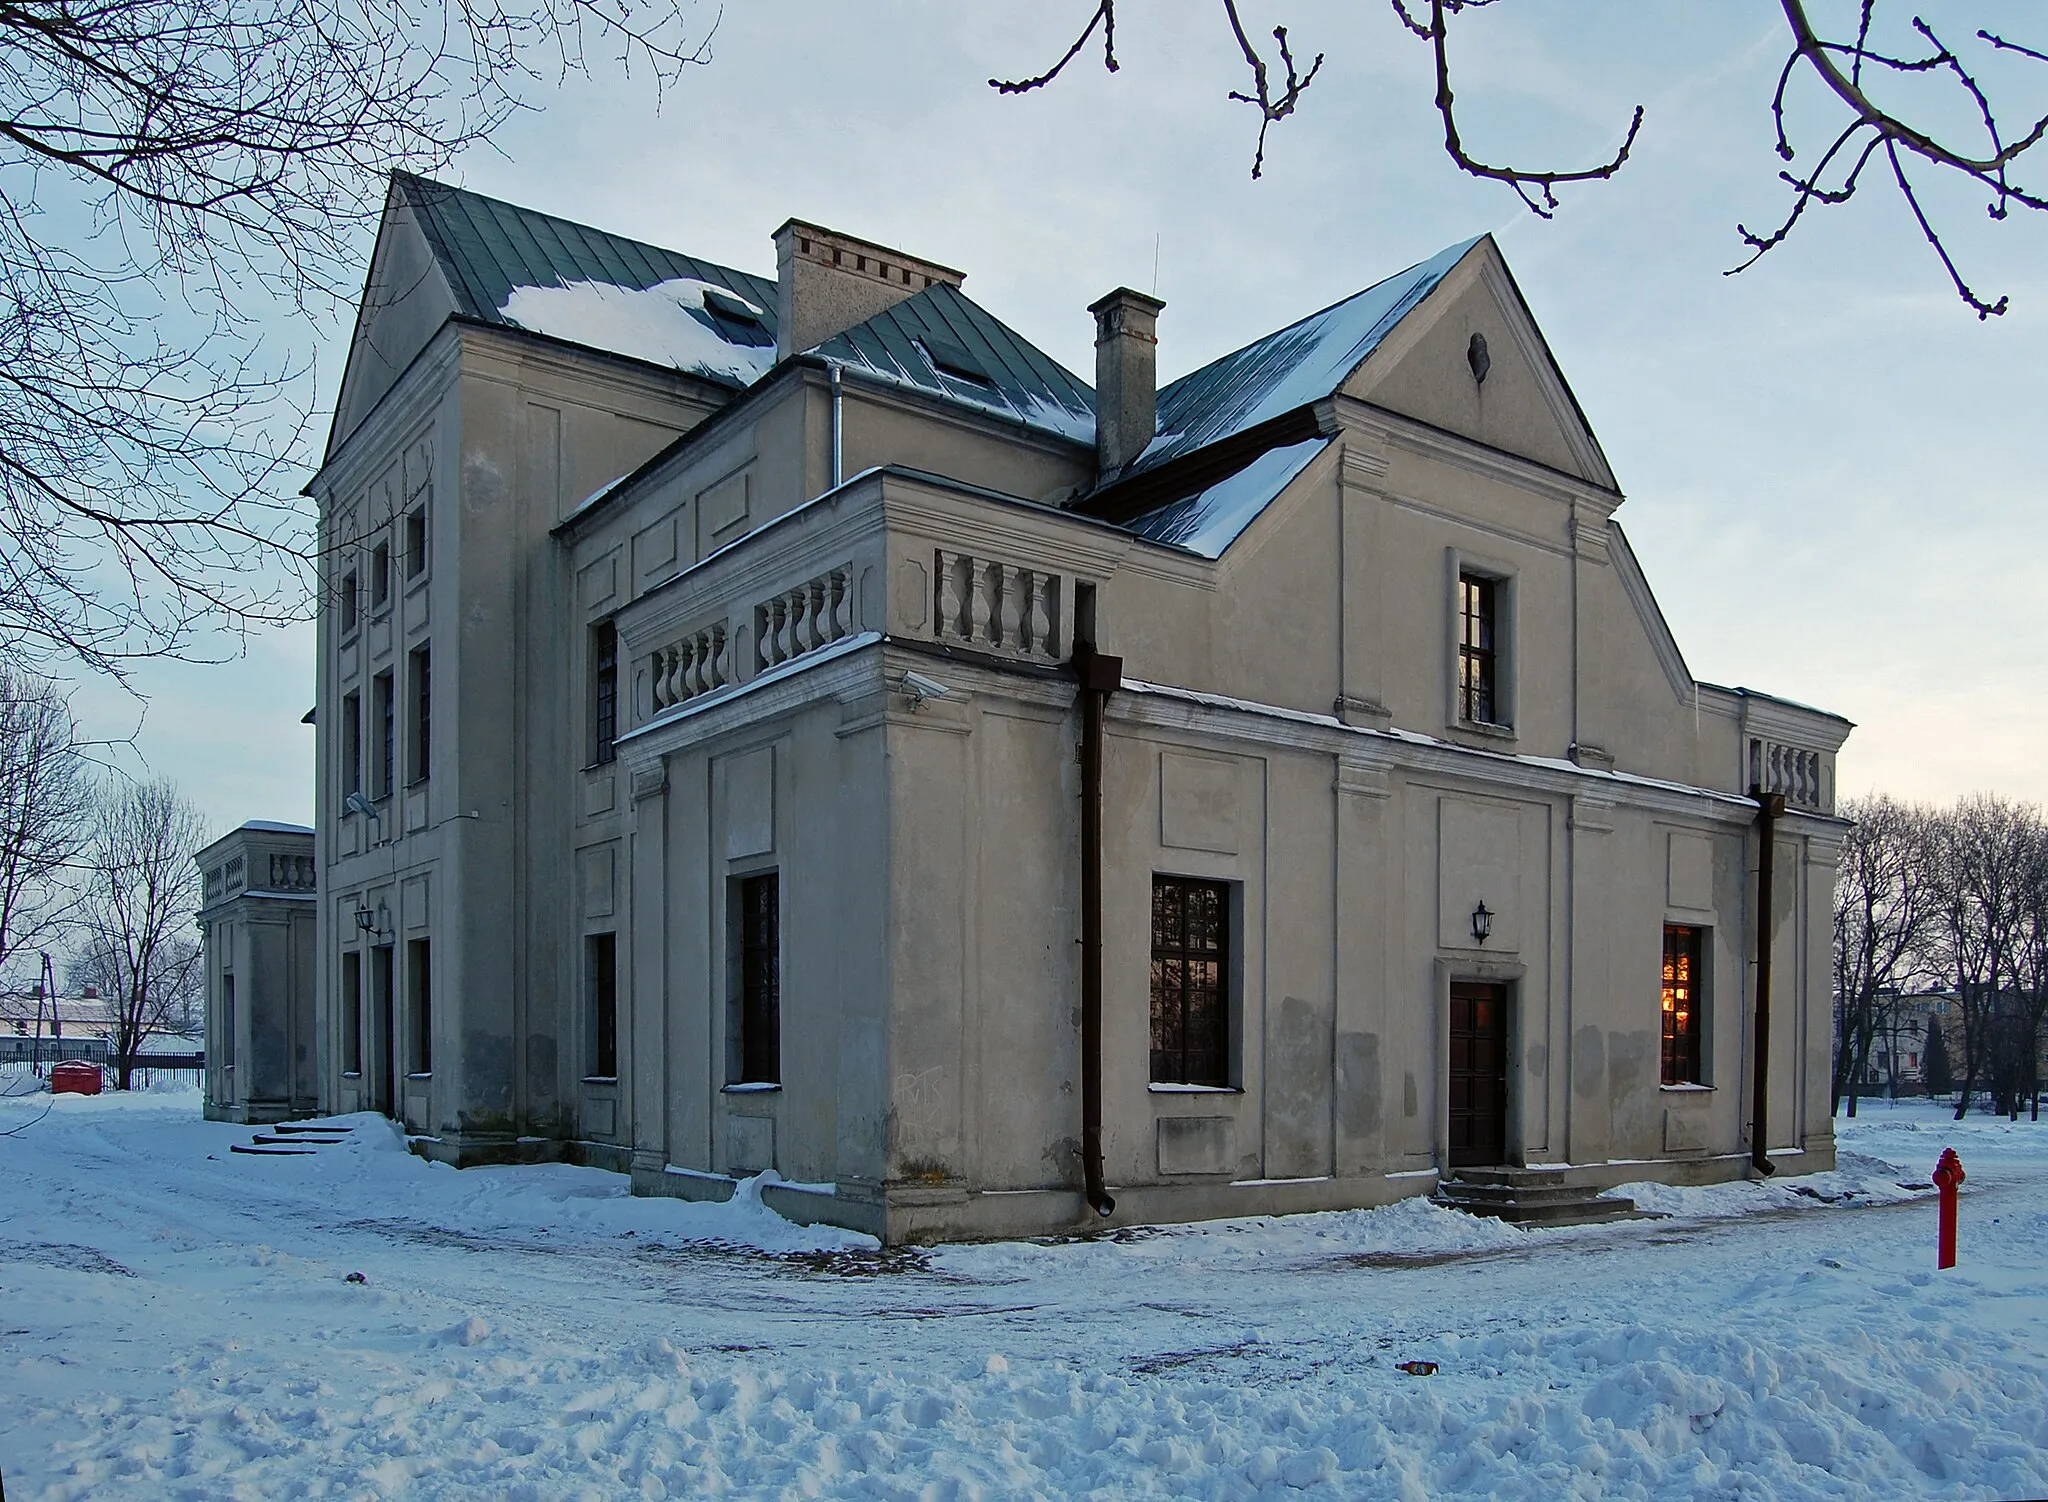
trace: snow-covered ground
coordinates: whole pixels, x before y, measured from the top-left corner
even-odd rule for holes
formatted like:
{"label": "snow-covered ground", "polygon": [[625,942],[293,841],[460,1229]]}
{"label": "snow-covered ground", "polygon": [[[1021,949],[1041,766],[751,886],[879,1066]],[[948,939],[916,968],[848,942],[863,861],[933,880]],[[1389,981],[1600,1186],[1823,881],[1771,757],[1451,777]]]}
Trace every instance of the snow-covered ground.
{"label": "snow-covered ground", "polygon": [[[628,1199],[617,1177],[564,1167],[454,1171],[411,1157],[386,1122],[360,1116],[347,1143],[304,1158],[231,1155],[249,1129],[206,1124],[189,1093],[1,1101],[0,1214],[0,1468],[9,1498],[669,1498],[717,1495],[855,1497],[2043,1497],[2048,1482],[2048,1124],[1948,1120],[1927,1106],[1865,1103],[1835,1175],[1705,1190],[1637,1189],[1670,1218],[1532,1234],[1413,1201],[1378,1211],[1231,1222],[1072,1241],[883,1252],[859,1236],[789,1226],[747,1195],[721,1207]],[[1949,1143],[1966,1161],[1961,1267],[1936,1274],[1927,1173]]]}

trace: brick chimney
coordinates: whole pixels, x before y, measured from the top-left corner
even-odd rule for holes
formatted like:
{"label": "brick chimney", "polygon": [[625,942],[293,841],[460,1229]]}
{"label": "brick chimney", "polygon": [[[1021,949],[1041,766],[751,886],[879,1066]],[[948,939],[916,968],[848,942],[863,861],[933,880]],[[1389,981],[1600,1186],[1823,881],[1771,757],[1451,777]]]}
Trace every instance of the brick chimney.
{"label": "brick chimney", "polygon": [[1156,321],[1165,305],[1162,300],[1121,287],[1089,306],[1096,319],[1096,429],[1099,473],[1106,478],[1137,456],[1153,439],[1156,419]]}
{"label": "brick chimney", "polygon": [[965,273],[793,218],[774,233],[778,266],[777,360],[807,350],[939,282],[958,288]]}

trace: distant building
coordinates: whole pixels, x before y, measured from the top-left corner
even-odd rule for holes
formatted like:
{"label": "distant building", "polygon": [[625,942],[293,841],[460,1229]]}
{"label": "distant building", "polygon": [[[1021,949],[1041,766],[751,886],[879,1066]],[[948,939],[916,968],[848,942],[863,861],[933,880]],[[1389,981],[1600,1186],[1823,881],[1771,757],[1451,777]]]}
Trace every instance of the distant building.
{"label": "distant building", "polygon": [[45,1063],[65,1058],[104,1059],[109,1052],[112,1027],[108,1003],[89,985],[72,995],[44,996],[39,982],[25,990],[0,992],[0,1061],[39,1060]]}
{"label": "distant building", "polygon": [[315,496],[323,557],[317,692],[317,1061],[311,1086],[323,1109],[388,1111],[434,1156],[460,1165],[558,1153],[630,1172],[639,1191],[717,1197],[764,1168],[813,1187],[769,1191],[784,1211],[900,1239],[1052,1231],[1088,1222],[1106,1183],[1119,1222],[1383,1203],[1470,1167],[1549,1165],[1578,1185],[1738,1175],[1750,1150],[1757,784],[1790,805],[1777,826],[1768,1146],[1805,1170],[1831,1166],[1828,916],[1842,825],[1832,816],[1841,717],[1692,677],[1614,514],[1623,494],[1492,238],[1467,241],[1159,388],[1157,299],[1122,288],[1096,301],[1093,387],[965,296],[958,270],[792,219],[770,280],[406,175],[392,183]]}

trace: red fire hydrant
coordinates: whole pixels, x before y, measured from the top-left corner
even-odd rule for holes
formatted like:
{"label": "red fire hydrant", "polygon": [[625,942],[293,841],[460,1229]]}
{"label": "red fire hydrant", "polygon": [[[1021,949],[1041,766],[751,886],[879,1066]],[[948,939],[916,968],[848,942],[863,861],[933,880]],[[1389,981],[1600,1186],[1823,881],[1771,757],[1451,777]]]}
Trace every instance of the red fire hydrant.
{"label": "red fire hydrant", "polygon": [[1958,1191],[1966,1176],[1959,1158],[1953,1149],[1944,1149],[1932,1176],[1939,1194],[1938,1269],[1948,1269],[1956,1265]]}

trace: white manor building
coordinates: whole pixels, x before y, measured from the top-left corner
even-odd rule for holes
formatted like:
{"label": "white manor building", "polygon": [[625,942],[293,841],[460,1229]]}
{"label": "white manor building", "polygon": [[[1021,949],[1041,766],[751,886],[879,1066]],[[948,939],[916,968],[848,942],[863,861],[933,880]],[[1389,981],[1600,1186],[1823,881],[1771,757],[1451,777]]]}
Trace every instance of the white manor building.
{"label": "white manor building", "polygon": [[726,268],[405,175],[393,180],[316,496],[329,566],[319,625],[315,1091],[319,1110],[391,1112],[429,1154],[461,1165],[559,1153],[628,1173],[642,1192],[722,1197],[740,1176],[775,1169],[777,1207],[902,1240],[1380,1203],[1461,1172],[1533,1168],[1557,1184],[1733,1177],[1752,1161],[1760,786],[1788,803],[1774,836],[1766,1148],[1813,1170],[1832,1165],[1828,954],[1840,717],[1692,678],[1614,515],[1624,497],[1492,239],[1458,245],[1158,389],[1159,301],[1122,289],[1099,300],[1093,389],[966,297],[959,271],[796,220],[776,231],[774,278]]}

